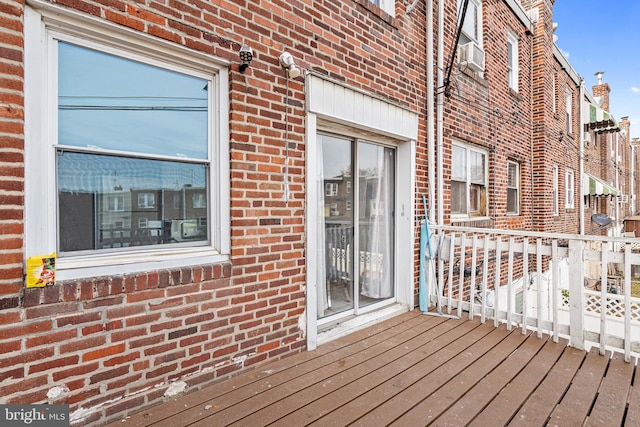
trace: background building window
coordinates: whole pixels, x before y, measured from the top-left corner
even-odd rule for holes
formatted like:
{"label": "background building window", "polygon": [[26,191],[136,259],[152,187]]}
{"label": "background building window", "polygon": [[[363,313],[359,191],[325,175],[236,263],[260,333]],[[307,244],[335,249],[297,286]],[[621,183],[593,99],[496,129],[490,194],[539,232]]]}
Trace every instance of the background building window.
{"label": "background building window", "polygon": [[518,39],[516,35],[509,30],[507,40],[508,62],[508,81],[509,87],[515,91],[518,91],[518,86],[519,64],[518,60],[519,56]]}
{"label": "background building window", "polygon": [[[459,44],[465,44],[473,41],[480,46],[482,46],[482,21],[481,4],[480,0],[469,0],[463,25]],[[458,22],[461,19],[464,0],[457,0],[458,12]]]}
{"label": "background building window", "polygon": [[567,134],[571,134],[573,130],[572,129],[572,109],[573,101],[572,103],[573,92],[571,88],[567,87],[566,92],[566,128]]}
{"label": "background building window", "polygon": [[485,216],[487,213],[486,187],[487,189],[487,157],[486,152],[476,149],[456,144],[452,146],[452,171],[451,194],[451,204],[452,214],[456,215],[475,216]]}
{"label": "background building window", "polygon": [[567,168],[565,176],[565,209],[574,209],[575,205],[574,199],[575,194],[574,190],[575,186],[575,182],[574,171]]}
{"label": "background building window", "polygon": [[325,196],[333,197],[338,195],[338,184],[336,183],[326,183],[325,186]]}
{"label": "background building window", "polygon": [[520,168],[518,163],[509,161],[507,165],[508,172],[507,193],[507,214],[519,214],[520,192]]}
{"label": "background building window", "polygon": [[552,200],[553,206],[553,215],[555,216],[559,215],[559,169],[557,165],[553,165],[553,187],[552,194],[553,202]]}

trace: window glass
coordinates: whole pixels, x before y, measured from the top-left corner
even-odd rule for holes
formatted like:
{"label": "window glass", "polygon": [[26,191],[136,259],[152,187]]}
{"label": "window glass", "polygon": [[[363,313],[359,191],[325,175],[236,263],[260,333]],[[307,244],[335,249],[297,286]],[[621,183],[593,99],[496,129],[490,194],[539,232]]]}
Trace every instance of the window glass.
{"label": "window glass", "polygon": [[509,162],[508,165],[507,198],[507,213],[514,214],[519,214],[519,165],[513,162]]}
{"label": "window glass", "polygon": [[487,158],[485,152],[465,147],[461,145],[452,145],[452,152],[451,206],[452,214],[475,216],[481,216],[486,215],[486,173],[487,167],[486,162]]}
{"label": "window glass", "polygon": [[201,79],[63,42],[58,42],[58,144],[70,146],[158,155],[204,159],[208,159],[208,81]]}
{"label": "window glass", "polygon": [[[480,3],[478,0],[469,0],[462,28],[462,35],[461,33],[460,43],[463,44],[473,41],[480,44],[480,34],[481,22]],[[462,13],[464,0],[458,0],[458,22],[462,17]]]}
{"label": "window glass", "polygon": [[[207,217],[207,203],[187,204],[186,200],[203,197],[208,175],[206,165],[162,160],[155,160],[61,151],[57,157],[58,180],[59,250],[63,252],[95,250],[182,242],[207,241],[209,231],[197,221],[199,217]],[[118,223],[124,230],[116,236],[112,232],[111,224]]]}
{"label": "window glass", "polygon": [[510,88],[516,91],[518,90],[518,74],[519,70],[518,63],[518,40],[516,35],[509,31],[507,40],[508,60],[508,84]]}
{"label": "window glass", "polygon": [[58,253],[67,253],[187,242],[205,244],[210,238],[207,226],[209,213],[207,203],[209,167],[208,80],[161,68],[64,42],[58,42],[58,133],[56,161],[58,206]]}

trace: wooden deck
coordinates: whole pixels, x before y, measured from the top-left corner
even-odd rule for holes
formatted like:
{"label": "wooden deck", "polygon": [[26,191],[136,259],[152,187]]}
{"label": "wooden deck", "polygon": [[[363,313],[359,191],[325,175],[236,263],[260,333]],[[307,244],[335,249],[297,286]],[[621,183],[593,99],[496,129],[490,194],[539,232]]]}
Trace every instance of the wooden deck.
{"label": "wooden deck", "polygon": [[596,348],[589,353],[568,347],[565,342],[555,343],[546,336],[540,339],[533,334],[523,335],[521,329],[508,330],[474,320],[461,320],[430,316],[414,311],[397,317],[321,346],[317,349],[263,365],[230,379],[182,396],[112,424],[116,426],[286,426],[411,426],[578,426],[640,426],[640,386],[633,388],[635,364],[625,363],[621,354],[600,356]]}

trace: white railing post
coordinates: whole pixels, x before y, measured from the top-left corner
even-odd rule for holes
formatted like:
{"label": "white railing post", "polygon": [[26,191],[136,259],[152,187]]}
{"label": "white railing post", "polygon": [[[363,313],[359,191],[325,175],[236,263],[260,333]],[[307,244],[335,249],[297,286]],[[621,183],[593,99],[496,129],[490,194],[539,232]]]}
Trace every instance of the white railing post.
{"label": "white railing post", "polygon": [[575,348],[582,350],[585,348],[584,341],[584,258],[585,242],[581,240],[569,240],[569,254],[568,258],[569,268],[569,296],[570,318],[570,345]]}

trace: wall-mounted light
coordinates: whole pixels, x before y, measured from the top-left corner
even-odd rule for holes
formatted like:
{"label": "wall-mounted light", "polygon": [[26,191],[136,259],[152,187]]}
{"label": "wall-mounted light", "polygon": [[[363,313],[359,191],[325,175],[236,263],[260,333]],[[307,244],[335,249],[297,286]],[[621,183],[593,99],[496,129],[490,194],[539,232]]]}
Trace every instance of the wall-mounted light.
{"label": "wall-mounted light", "polygon": [[279,60],[281,65],[286,69],[290,78],[295,78],[299,77],[301,73],[300,69],[295,65],[294,60],[291,54],[287,52],[283,52],[280,56]]}
{"label": "wall-mounted light", "polygon": [[242,62],[239,67],[239,69],[240,73],[244,73],[245,71],[249,66],[253,58],[253,51],[251,47],[249,46],[244,45],[240,48],[239,53],[240,61]]}

